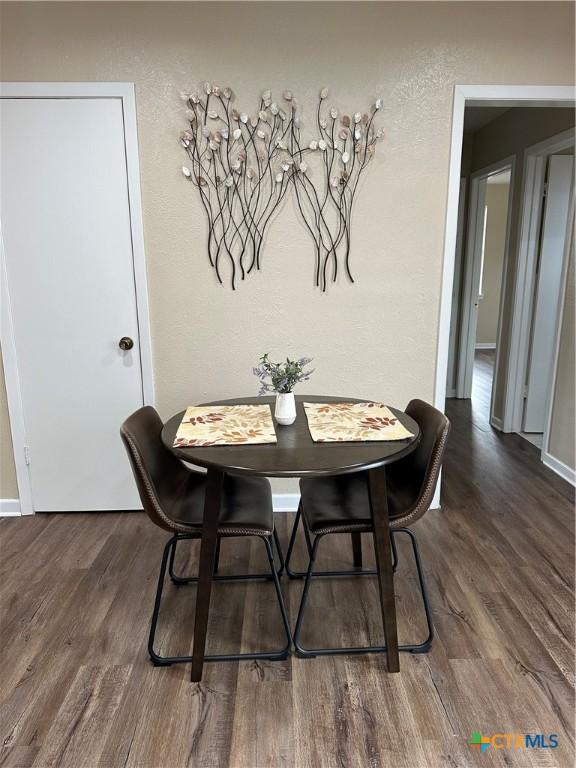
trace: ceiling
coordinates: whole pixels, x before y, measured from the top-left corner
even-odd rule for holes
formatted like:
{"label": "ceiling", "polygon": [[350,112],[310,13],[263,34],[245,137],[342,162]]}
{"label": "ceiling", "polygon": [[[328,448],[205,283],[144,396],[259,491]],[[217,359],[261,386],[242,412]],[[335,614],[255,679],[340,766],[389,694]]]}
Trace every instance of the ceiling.
{"label": "ceiling", "polygon": [[464,132],[473,133],[477,131],[500,116],[509,111],[510,107],[490,107],[466,107],[464,117]]}

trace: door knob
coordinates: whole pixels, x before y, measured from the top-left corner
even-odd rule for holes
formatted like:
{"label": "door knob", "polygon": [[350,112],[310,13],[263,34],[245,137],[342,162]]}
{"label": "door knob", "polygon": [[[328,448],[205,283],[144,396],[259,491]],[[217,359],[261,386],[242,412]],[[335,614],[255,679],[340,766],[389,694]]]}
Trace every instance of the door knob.
{"label": "door knob", "polygon": [[125,336],[120,339],[118,344],[120,348],[121,349],[125,351],[129,350],[133,348],[134,344],[133,340],[129,337]]}

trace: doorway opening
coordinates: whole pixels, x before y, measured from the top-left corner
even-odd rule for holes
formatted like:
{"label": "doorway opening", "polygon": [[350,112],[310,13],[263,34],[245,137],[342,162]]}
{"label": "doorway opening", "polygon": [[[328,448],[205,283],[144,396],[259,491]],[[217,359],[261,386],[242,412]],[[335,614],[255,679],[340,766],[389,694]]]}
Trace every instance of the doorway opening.
{"label": "doorway opening", "polygon": [[[450,197],[446,249],[453,243],[452,275],[444,275],[443,311],[450,284],[451,296],[449,333],[444,319],[446,354],[446,397],[469,399],[474,423],[521,435],[540,450],[543,461],[568,479],[574,481],[573,463],[552,462],[549,451],[551,417],[556,393],[566,386],[558,378],[562,328],[567,329],[565,302],[574,200],[572,179],[574,167],[574,93],[566,89],[565,99],[529,101],[526,96],[515,102],[511,94],[516,89],[464,86],[456,89],[454,131],[460,130],[459,163],[451,163]],[[496,98],[509,92],[510,99]],[[472,99],[464,95],[470,89]],[[460,107],[461,121],[456,119]]]}
{"label": "doorway opening", "polygon": [[[510,227],[511,191],[515,162],[513,155],[472,173],[469,180],[468,203],[463,205],[466,214],[461,218],[460,226],[466,226],[466,238],[462,237],[464,245],[455,268],[455,283],[460,287],[456,293],[453,317],[454,335],[455,386],[451,394],[460,399],[471,399],[473,408],[480,419],[499,428],[498,418],[494,412],[494,374],[497,367],[503,308],[503,291],[505,267],[508,258]],[[467,186],[462,183],[462,195]]]}
{"label": "doorway opening", "polygon": [[508,243],[508,231],[510,190],[512,171],[512,165],[480,178],[482,193],[478,206],[480,210],[482,225],[478,246],[479,268],[478,281],[474,288],[477,298],[474,303],[477,310],[476,325],[473,342],[473,359],[471,397],[474,410],[482,413],[482,420],[489,422],[492,410],[493,384],[496,359],[498,352],[499,324],[501,316],[501,304],[504,266]]}

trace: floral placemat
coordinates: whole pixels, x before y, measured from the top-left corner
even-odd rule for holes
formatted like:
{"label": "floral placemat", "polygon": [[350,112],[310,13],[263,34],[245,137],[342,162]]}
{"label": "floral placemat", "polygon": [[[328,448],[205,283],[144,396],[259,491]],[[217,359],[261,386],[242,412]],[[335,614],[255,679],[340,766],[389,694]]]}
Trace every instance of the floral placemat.
{"label": "floral placemat", "polygon": [[305,403],[304,407],[312,440],[318,442],[391,441],[401,440],[413,437],[412,433],[406,429],[388,407],[381,403],[372,402],[354,403]]}
{"label": "floral placemat", "polygon": [[188,407],[176,434],[173,447],[190,447],[245,444],[264,444],[277,442],[269,405],[236,405],[232,406],[194,406]]}

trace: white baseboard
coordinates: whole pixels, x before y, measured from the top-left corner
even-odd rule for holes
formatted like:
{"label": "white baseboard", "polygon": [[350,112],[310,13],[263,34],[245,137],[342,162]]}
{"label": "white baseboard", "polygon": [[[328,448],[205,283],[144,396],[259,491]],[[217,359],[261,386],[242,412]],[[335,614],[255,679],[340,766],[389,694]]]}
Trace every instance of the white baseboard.
{"label": "white baseboard", "polygon": [[273,493],[273,508],[274,512],[292,512],[297,510],[300,498],[300,494],[296,493]]}
{"label": "white baseboard", "polygon": [[573,486],[576,486],[576,470],[571,468],[548,453],[542,451],[542,460],[545,466],[549,468]]}
{"label": "white baseboard", "polygon": [[0,517],[6,517],[21,516],[20,503],[19,499],[0,499]]}
{"label": "white baseboard", "polygon": [[476,343],[475,345],[475,349],[478,350],[495,350],[496,348],[496,343]]}
{"label": "white baseboard", "polygon": [[457,388],[453,387],[446,390],[446,397],[447,399],[456,398],[456,389]]}
{"label": "white baseboard", "polygon": [[[293,512],[297,511],[300,498],[300,494],[295,493],[281,494],[276,492],[273,496],[273,508],[274,512]],[[440,491],[438,487],[430,507],[430,509],[440,509]]]}
{"label": "white baseboard", "polygon": [[[288,494],[275,493],[273,496],[273,508],[274,512],[294,512],[297,510],[300,498],[300,495],[296,493],[286,493]],[[21,516],[20,508],[20,504],[18,499],[0,499],[0,517]],[[439,500],[435,499],[431,508],[439,507]]]}
{"label": "white baseboard", "polygon": [[491,425],[492,426],[496,429],[500,431],[504,431],[503,428],[503,423],[502,419],[498,418],[499,417],[492,416],[490,421]]}

